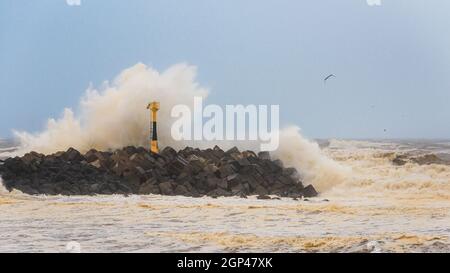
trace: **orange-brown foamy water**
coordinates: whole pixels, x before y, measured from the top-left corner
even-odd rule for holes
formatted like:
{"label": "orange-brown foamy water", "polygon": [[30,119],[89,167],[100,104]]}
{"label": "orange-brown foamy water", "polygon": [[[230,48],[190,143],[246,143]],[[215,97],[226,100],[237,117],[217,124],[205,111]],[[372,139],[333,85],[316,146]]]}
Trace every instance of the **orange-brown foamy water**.
{"label": "orange-brown foamy water", "polygon": [[323,150],[328,156],[351,169],[350,175],[345,181],[322,193],[319,197],[298,201],[287,198],[279,200],[258,200],[252,196],[247,199],[235,198],[195,198],[153,195],[145,196],[31,196],[16,192],[0,191],[0,251],[65,252],[70,241],[79,242],[81,252],[140,252],[207,251],[232,252],[236,251],[287,252],[446,252],[450,251],[450,165],[419,165],[409,163],[403,166],[394,166],[391,161],[395,154],[406,152],[447,153],[445,143],[435,143],[429,147],[423,143],[342,141],[331,141]]}

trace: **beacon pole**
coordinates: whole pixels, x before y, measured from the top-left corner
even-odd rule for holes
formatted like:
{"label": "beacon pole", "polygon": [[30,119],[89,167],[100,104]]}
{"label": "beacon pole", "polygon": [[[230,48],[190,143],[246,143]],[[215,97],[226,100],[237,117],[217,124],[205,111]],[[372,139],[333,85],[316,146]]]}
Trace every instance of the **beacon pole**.
{"label": "beacon pole", "polygon": [[151,138],[150,143],[150,151],[154,153],[159,153],[157,135],[157,112],[159,109],[159,102],[158,102],[152,101],[154,102],[149,103],[147,107],[150,111],[150,119],[151,123],[150,130],[150,134]]}

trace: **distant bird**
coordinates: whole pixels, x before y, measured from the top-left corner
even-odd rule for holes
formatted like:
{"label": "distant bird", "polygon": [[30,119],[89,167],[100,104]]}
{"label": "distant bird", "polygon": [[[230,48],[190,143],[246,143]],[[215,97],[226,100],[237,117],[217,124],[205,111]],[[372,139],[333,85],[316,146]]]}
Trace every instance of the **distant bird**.
{"label": "distant bird", "polygon": [[324,83],[326,83],[328,79],[330,79],[332,77],[337,77],[333,74],[332,74],[328,75],[328,76],[324,78]]}

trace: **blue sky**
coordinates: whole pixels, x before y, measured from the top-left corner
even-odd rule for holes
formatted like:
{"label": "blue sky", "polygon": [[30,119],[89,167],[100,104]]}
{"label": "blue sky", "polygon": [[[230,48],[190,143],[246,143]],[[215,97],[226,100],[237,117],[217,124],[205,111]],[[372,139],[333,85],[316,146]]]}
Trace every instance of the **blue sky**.
{"label": "blue sky", "polygon": [[[186,62],[198,67],[198,82],[211,90],[208,102],[219,104],[280,104],[281,124],[298,124],[302,129],[304,134],[311,137],[359,138],[450,138],[450,1],[399,0],[382,2],[382,6],[370,6],[363,0],[266,1],[262,0],[233,0],[221,1],[199,0],[184,1],[114,0],[82,0],[80,6],[68,6],[64,0],[1,0],[0,6],[0,137],[10,137],[12,129],[37,131],[43,128],[48,117],[60,117],[64,107],[76,107],[80,98],[90,83],[97,87],[105,80],[111,80],[123,69],[141,62],[162,70],[175,63]],[[325,85],[322,79],[331,73],[337,75]]]}

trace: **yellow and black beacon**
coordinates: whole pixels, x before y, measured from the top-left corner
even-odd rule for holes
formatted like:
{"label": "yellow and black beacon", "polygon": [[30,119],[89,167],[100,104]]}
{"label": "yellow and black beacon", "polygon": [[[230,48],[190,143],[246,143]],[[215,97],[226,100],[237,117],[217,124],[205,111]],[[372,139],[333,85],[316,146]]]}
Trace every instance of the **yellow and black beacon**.
{"label": "yellow and black beacon", "polygon": [[150,111],[151,124],[150,129],[150,134],[151,138],[150,143],[150,151],[154,153],[159,153],[157,135],[157,111],[159,110],[160,106],[159,102],[154,101],[150,103],[149,103],[147,107]]}

